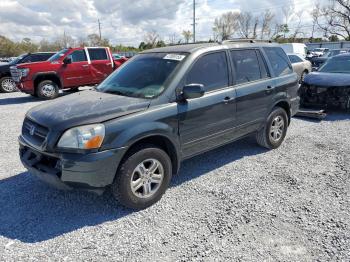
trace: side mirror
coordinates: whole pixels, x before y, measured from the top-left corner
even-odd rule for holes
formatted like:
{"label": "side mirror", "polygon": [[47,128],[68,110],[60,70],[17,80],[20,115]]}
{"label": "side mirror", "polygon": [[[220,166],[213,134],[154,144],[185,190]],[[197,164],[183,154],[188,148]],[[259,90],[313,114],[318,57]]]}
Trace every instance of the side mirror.
{"label": "side mirror", "polygon": [[72,62],[72,61],[71,57],[68,56],[64,58],[63,62],[65,65],[73,63]]}
{"label": "side mirror", "polygon": [[201,84],[190,84],[183,87],[183,98],[187,100],[188,99],[193,99],[198,98],[203,96],[205,92],[204,90],[204,86]]}

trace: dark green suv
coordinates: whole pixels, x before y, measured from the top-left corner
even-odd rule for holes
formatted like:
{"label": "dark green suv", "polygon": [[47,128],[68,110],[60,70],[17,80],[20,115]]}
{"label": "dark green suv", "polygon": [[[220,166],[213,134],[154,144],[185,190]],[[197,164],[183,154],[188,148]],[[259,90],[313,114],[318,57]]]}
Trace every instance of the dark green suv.
{"label": "dark green suv", "polygon": [[109,185],[112,189],[114,195],[123,205],[133,208],[146,208],[159,200],[169,185],[172,175],[178,173],[181,161],[243,137],[249,134],[256,134],[257,142],[266,148],[273,149],[279,147],[284,140],[291,117],[297,112],[299,105],[297,74],[293,72],[289,59],[278,44],[228,41],[223,43],[183,45],[155,49],[143,52],[131,59],[110,76],[94,90],[80,92],[45,103],[33,108],[27,113],[19,139],[21,160],[29,172],[51,184],[63,189],[81,188],[101,192]]}

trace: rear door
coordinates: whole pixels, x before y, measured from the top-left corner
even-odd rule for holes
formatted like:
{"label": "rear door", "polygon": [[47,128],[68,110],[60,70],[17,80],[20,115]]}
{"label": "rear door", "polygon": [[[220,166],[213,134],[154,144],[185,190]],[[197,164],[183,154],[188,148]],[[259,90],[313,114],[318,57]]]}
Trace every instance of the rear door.
{"label": "rear door", "polygon": [[94,83],[98,83],[102,82],[105,78],[111,74],[113,70],[113,61],[107,48],[87,48],[88,53],[90,62],[91,64],[91,72]]}
{"label": "rear door", "polygon": [[266,62],[261,53],[260,49],[234,49],[230,51],[234,71],[235,91],[236,89],[237,116],[236,125],[241,135],[257,130],[256,129],[265,119],[274,92],[275,84],[267,67]]}
{"label": "rear door", "polygon": [[185,158],[232,140],[236,106],[235,105],[235,92],[232,86],[232,79],[230,73],[230,69],[226,51],[220,51],[203,55],[196,60],[186,75],[184,85],[193,84],[203,84],[205,88],[205,92],[204,96],[196,99],[192,99],[178,104],[179,120],[179,129],[182,146],[183,154]]}
{"label": "rear door", "polygon": [[89,85],[92,81],[90,70],[90,66],[84,49],[80,50],[76,50],[67,56],[71,58],[72,62],[71,64],[63,64],[60,70],[59,74],[63,80],[64,87],[73,87],[85,85]]}

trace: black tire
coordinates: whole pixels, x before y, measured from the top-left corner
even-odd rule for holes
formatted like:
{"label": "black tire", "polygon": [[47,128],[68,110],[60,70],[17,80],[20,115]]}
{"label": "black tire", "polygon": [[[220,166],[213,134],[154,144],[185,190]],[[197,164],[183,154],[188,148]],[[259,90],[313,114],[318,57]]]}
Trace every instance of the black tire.
{"label": "black tire", "polygon": [[[15,83],[12,79],[11,77],[4,77],[0,78],[0,92],[5,93],[11,93],[17,91],[17,88]],[[13,84],[13,87],[10,86],[10,84]]]}
{"label": "black tire", "polygon": [[308,73],[308,71],[306,70],[302,72],[299,82],[301,85],[303,82],[305,77]]}
{"label": "black tire", "polygon": [[[275,107],[272,111],[268,117],[265,125],[262,129],[257,132],[256,137],[257,142],[259,145],[268,149],[275,149],[279,147],[281,145],[284,140],[287,133],[288,125],[288,116],[286,112],[283,108],[279,107]],[[276,139],[272,138],[272,134],[276,134],[273,131],[273,125],[274,127],[277,120],[278,119],[284,120],[283,121],[283,128],[278,129],[281,133],[280,136],[276,137]]]}
{"label": "black tire", "polygon": [[[153,145],[140,145],[135,148],[126,156],[117,173],[114,181],[111,187],[112,188],[112,192],[116,200],[123,206],[134,209],[143,209],[148,207],[159,201],[169,185],[172,175],[172,166],[170,158],[165,151]],[[141,197],[135,194],[130,186],[136,173],[137,174],[136,167],[140,164],[147,161],[149,159],[155,159],[162,165],[163,174],[162,182],[153,186],[158,188],[153,194],[148,197]],[[140,190],[144,192],[145,185],[141,185]],[[144,169],[148,171],[150,169]],[[141,195],[143,193],[137,193]]]}
{"label": "black tire", "polygon": [[58,85],[54,82],[50,80],[45,80],[41,82],[40,82],[37,88],[36,93],[39,98],[47,100],[53,99],[57,97],[58,97],[59,91]]}

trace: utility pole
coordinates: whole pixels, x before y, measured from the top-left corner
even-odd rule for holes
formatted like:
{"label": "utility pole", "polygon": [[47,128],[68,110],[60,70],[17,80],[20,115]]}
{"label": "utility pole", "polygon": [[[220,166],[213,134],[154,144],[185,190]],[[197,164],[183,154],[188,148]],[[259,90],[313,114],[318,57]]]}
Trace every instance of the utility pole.
{"label": "utility pole", "polygon": [[195,0],[193,0],[193,43],[197,42],[196,41],[196,12],[195,8],[196,10],[196,5]]}
{"label": "utility pole", "polygon": [[98,21],[98,25],[99,31],[99,35],[100,41],[102,39],[101,32],[101,24],[99,18]]}

